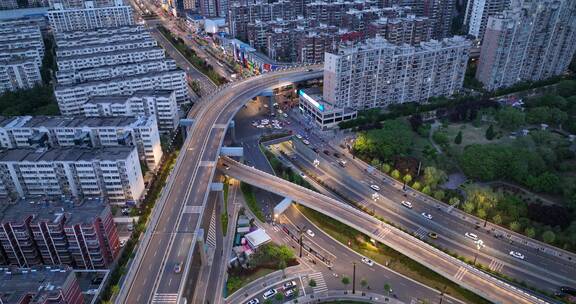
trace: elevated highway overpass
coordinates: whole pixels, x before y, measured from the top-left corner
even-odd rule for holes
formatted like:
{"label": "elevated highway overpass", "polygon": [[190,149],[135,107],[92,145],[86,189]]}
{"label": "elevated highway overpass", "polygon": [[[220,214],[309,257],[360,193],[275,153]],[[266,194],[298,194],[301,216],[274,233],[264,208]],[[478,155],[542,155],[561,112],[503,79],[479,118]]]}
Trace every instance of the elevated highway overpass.
{"label": "elevated highway overpass", "polygon": [[385,223],[358,209],[334,199],[261,171],[237,162],[229,158],[221,158],[220,165],[226,163],[227,169],[221,171],[229,176],[263,189],[270,189],[277,194],[293,200],[309,208],[313,209],[337,220],[404,254],[459,285],[495,303],[548,303],[533,295],[506,283],[467,264],[394,227]]}

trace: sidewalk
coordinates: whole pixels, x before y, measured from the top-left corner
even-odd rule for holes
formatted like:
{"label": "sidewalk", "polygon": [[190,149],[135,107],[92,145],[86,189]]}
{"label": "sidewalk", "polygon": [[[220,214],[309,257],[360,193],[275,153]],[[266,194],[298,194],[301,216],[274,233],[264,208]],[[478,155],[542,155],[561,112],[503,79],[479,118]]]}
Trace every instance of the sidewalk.
{"label": "sidewalk", "polygon": [[[298,303],[317,303],[320,301],[324,302],[329,301],[359,301],[369,303],[384,303],[399,304],[404,302],[394,298],[378,294],[362,292],[358,291],[353,295],[351,290],[342,291],[341,289],[337,291],[329,291],[321,293],[312,294],[298,298]],[[295,303],[292,301],[288,301],[284,304]]]}

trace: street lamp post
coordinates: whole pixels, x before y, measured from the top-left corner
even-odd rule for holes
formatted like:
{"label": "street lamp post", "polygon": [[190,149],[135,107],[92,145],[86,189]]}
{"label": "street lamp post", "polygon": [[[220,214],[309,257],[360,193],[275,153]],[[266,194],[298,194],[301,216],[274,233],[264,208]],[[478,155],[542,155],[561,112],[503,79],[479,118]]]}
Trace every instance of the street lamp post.
{"label": "street lamp post", "polygon": [[306,226],[301,227],[303,228],[299,228],[299,240],[300,246],[299,253],[299,257],[302,258],[303,240],[303,234]]}
{"label": "street lamp post", "polygon": [[353,274],[352,289],[352,293],[355,294],[355,282],[356,266],[356,262],[353,262]]}

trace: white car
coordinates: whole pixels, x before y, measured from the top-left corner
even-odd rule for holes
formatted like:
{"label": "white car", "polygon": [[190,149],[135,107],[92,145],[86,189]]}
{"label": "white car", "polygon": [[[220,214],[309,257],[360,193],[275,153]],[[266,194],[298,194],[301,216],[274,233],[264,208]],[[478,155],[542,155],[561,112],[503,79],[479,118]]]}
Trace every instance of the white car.
{"label": "white car", "polygon": [[265,128],[265,126],[263,125],[258,125],[255,127],[260,128]]}
{"label": "white car", "polygon": [[120,241],[120,247],[124,247],[126,244],[127,240],[125,239],[124,239]]}
{"label": "white car", "polygon": [[305,145],[309,145],[311,143],[309,141],[304,139],[303,142]]}
{"label": "white car", "polygon": [[296,136],[298,139],[302,139],[303,138],[302,135],[298,134],[296,134]]}
{"label": "white car", "polygon": [[277,290],[273,288],[268,290],[263,294],[263,297],[265,300],[270,298],[276,295],[277,294]]}
{"label": "white car", "polygon": [[433,220],[431,219],[433,218],[431,214],[424,212],[420,214],[425,218],[429,220]]}
{"label": "white car", "polygon": [[283,288],[284,290],[288,290],[293,288],[297,286],[296,281],[290,281],[288,282],[287,282],[283,284]]}
{"label": "white car", "polygon": [[283,117],[288,118],[288,114],[284,113],[282,115]]}
{"label": "white car", "polygon": [[255,298],[249,301],[245,303],[247,304],[258,304],[261,302],[256,298]]}
{"label": "white car", "polygon": [[466,237],[471,239],[475,241],[478,241],[479,237],[475,234],[467,232],[466,234],[465,232],[465,235]]}
{"label": "white car", "polygon": [[297,290],[292,289],[287,291],[284,294],[286,298],[288,298],[294,295],[296,291]]}
{"label": "white car", "polygon": [[377,191],[380,191],[380,187],[377,185],[372,185],[370,186],[373,190]]}
{"label": "white car", "polygon": [[516,251],[510,251],[509,254],[514,257],[519,259],[524,260],[525,258],[526,257],[522,254]]}
{"label": "white car", "polygon": [[410,209],[412,209],[413,206],[412,206],[411,202],[407,201],[404,201],[404,199],[401,203],[402,205]]}
{"label": "white car", "polygon": [[309,228],[306,232],[310,237],[314,237],[315,235],[315,233],[311,230]]}
{"label": "white car", "polygon": [[363,257],[362,260],[362,262],[368,265],[369,266],[373,266],[374,262],[371,260],[367,258]]}

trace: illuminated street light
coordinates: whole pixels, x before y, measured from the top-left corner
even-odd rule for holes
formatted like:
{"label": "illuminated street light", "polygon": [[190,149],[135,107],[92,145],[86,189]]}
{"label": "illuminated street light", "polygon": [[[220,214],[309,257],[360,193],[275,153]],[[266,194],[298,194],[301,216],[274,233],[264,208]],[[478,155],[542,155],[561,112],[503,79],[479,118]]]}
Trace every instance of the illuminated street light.
{"label": "illuminated street light", "polygon": [[374,193],[372,194],[372,198],[374,201],[378,201],[380,196],[379,195],[378,193]]}
{"label": "illuminated street light", "polygon": [[316,158],[313,162],[313,165],[316,167],[318,167],[320,163],[321,162],[317,159]]}

